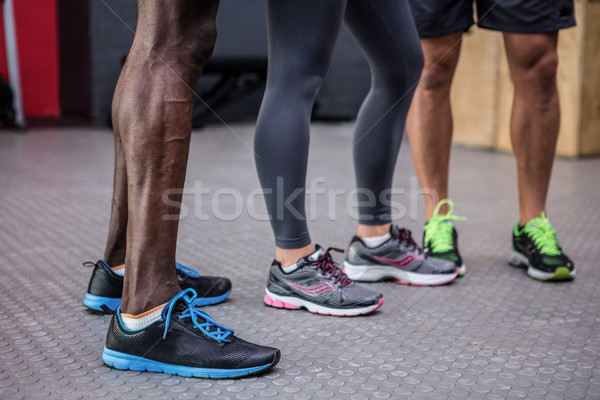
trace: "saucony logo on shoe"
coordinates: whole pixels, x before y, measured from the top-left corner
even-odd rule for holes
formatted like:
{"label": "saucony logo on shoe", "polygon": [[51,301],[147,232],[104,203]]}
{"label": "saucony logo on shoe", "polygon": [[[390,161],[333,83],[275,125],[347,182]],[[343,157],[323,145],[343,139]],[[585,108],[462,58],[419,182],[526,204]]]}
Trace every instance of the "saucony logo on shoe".
{"label": "saucony logo on shoe", "polygon": [[382,257],[376,256],[372,256],[376,259],[380,261],[400,268],[405,267],[413,262],[421,260],[420,259],[420,258],[414,255],[410,254],[400,259],[390,259]]}
{"label": "saucony logo on shoe", "polygon": [[317,296],[327,291],[335,291],[336,289],[329,283],[325,282],[315,286],[311,287],[306,287],[289,282],[288,283],[289,285],[311,296]]}

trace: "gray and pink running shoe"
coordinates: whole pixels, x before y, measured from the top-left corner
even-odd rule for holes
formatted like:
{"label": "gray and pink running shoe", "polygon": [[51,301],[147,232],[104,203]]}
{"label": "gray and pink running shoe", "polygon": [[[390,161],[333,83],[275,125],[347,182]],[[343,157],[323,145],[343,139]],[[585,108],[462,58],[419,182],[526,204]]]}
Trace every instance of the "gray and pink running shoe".
{"label": "gray and pink running shoe", "polygon": [[371,248],[367,246],[360,238],[355,236],[350,243],[344,263],[344,271],[348,277],[356,281],[367,282],[373,282],[385,280],[393,280],[397,283],[422,286],[433,286],[446,284],[452,282],[458,276],[458,270],[455,264],[449,261],[431,258],[427,258],[413,239],[410,231],[406,229],[400,229],[393,224],[390,229],[391,238],[378,246]]}
{"label": "gray and pink running shoe", "polygon": [[330,252],[334,251],[343,252],[343,250],[330,248],[326,251],[316,244],[316,251],[312,254],[297,261],[296,269],[286,273],[279,262],[273,261],[270,271],[264,301],[267,305],[278,308],[295,309],[304,308],[313,313],[335,316],[356,316],[368,314],[379,308],[384,302],[383,295],[365,287],[355,283],[345,275],[340,267],[334,262]]}

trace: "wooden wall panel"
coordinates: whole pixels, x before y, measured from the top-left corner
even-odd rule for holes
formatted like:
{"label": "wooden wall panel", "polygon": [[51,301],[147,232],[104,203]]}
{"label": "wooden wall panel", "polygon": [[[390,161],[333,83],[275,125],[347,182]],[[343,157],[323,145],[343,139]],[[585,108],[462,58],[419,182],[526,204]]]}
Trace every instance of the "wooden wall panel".
{"label": "wooden wall panel", "polygon": [[[513,91],[501,33],[474,28],[464,38],[462,52],[452,92],[455,131],[454,143],[476,147],[491,148],[501,151],[512,151],[510,139],[510,117],[512,105]],[[559,37],[559,69],[557,78],[561,102],[561,123],[557,149],[558,156],[573,157],[600,154],[600,68],[600,14],[600,0],[576,0],[576,15],[579,26],[561,31]]]}

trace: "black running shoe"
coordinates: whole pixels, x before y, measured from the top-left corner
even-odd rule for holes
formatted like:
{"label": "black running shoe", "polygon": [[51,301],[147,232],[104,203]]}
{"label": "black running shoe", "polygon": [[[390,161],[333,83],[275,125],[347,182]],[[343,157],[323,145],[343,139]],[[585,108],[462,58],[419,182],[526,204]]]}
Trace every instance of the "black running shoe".
{"label": "black running shoe", "polygon": [[575,270],[573,262],[564,254],[557,241],[554,229],[546,217],[544,212],[542,216],[530,220],[523,228],[519,228],[518,221],[515,225],[513,232],[513,249],[509,261],[510,266],[526,268],[528,275],[532,278],[543,281],[550,281],[573,280],[575,277]]}
{"label": "black running shoe", "polygon": [[271,369],[280,360],[280,350],[247,342],[235,336],[234,331],[219,324],[204,312],[194,306],[197,293],[192,289],[185,289],[168,302],[162,311],[162,319],[140,330],[132,331],[122,326],[120,306],[112,316],[102,357],[106,365],[123,370],[160,372],[188,377],[221,378],[236,378],[260,373]]}
{"label": "black running shoe", "polygon": [[[123,286],[123,276],[116,274],[104,260],[99,260],[97,263],[87,262],[82,265],[94,268],[83,303],[87,307],[96,311],[104,312],[102,305],[113,311],[120,305],[121,301]],[[179,284],[182,289],[192,288],[197,292],[198,296],[195,301],[195,306],[202,306],[220,303],[228,297],[231,291],[231,282],[228,278],[218,277],[202,276],[195,270],[178,263],[176,263],[176,267]]]}
{"label": "black running shoe", "polygon": [[[423,235],[423,248],[425,253],[428,258],[432,258],[450,261],[454,263],[458,269],[458,276],[461,277],[466,274],[467,269],[460,255],[458,247],[458,235],[454,223],[455,220],[463,220],[467,218],[453,215],[454,203],[449,199],[444,199],[439,202],[435,209],[432,217],[425,225]],[[443,205],[448,205],[449,210],[445,215],[438,212]]]}

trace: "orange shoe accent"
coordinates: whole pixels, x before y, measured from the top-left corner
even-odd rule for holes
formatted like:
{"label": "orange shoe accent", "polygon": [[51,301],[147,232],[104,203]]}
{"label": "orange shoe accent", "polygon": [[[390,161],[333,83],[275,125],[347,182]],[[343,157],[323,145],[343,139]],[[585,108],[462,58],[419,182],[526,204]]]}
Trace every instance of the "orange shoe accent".
{"label": "orange shoe accent", "polygon": [[152,309],[141,314],[135,315],[128,314],[122,313],[121,314],[122,317],[132,318],[133,319],[137,319],[142,318],[158,310],[164,308],[167,303],[162,304]]}
{"label": "orange shoe accent", "polygon": [[110,268],[114,271],[116,271],[121,270],[125,268],[125,264],[123,264],[113,267]]}

